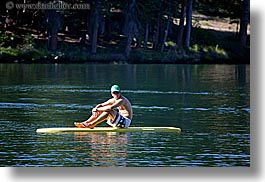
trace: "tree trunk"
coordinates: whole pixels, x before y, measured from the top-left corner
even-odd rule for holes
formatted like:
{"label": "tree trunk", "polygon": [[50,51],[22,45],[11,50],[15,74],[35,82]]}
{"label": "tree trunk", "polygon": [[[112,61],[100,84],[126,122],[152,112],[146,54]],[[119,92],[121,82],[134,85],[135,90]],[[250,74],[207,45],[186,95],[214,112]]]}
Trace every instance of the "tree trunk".
{"label": "tree trunk", "polygon": [[129,2],[127,11],[126,15],[126,18],[125,18],[127,22],[126,21],[127,26],[125,27],[124,32],[127,37],[127,40],[125,48],[125,55],[128,57],[130,55],[131,47],[132,40],[134,32],[135,32],[136,26],[135,22],[136,22],[135,18],[135,14],[136,0],[130,0],[130,4]]}
{"label": "tree trunk", "polygon": [[106,41],[109,41],[107,42],[111,41],[111,33],[112,29],[111,24],[112,23],[111,20],[111,7],[110,3],[108,3],[106,9],[107,10],[105,20],[105,31],[106,29],[105,33],[105,37],[104,35]]}
{"label": "tree trunk", "polygon": [[48,48],[49,48],[54,51],[55,50],[57,49],[57,35],[59,28],[60,30],[61,24],[61,19],[59,13],[54,10],[49,10],[48,12],[47,10],[46,24],[47,28],[48,40]]}
{"label": "tree trunk", "polygon": [[242,4],[243,4],[242,11],[242,15],[240,24],[239,39],[241,45],[245,46],[247,43],[247,29],[249,21],[250,11],[250,0],[244,0]]}
{"label": "tree trunk", "polygon": [[136,35],[136,48],[140,48],[142,44],[142,27],[140,21],[136,18],[138,17],[134,18],[134,24],[135,22],[134,31],[133,33]]}
{"label": "tree trunk", "polygon": [[93,18],[93,14],[90,9],[87,16],[87,33],[89,37],[89,41],[91,44],[92,31],[93,33],[92,29],[93,25],[93,20],[92,16]]}
{"label": "tree trunk", "polygon": [[145,34],[144,44],[144,48],[147,49],[148,38],[149,34],[149,23],[146,23]]}
{"label": "tree trunk", "polygon": [[157,25],[156,25],[154,38],[153,45],[153,49],[157,49],[158,48],[159,40],[160,30],[162,17],[161,19],[161,15],[162,16],[160,11],[159,11],[157,19]]}
{"label": "tree trunk", "polygon": [[186,12],[186,0],[182,0],[181,11],[180,19],[179,24],[177,39],[176,43],[178,47],[182,47],[184,38],[183,39],[184,24]]}
{"label": "tree trunk", "polygon": [[185,45],[183,45],[187,48],[191,47],[190,46],[190,38],[191,34],[192,22],[192,6],[193,0],[188,0],[187,5],[186,20],[186,28],[185,41]]}
{"label": "tree trunk", "polygon": [[127,34],[128,32],[127,39],[125,50],[125,53],[126,57],[129,57],[131,49],[132,39],[133,34],[134,24],[135,23],[131,22],[128,24],[128,27]]}
{"label": "tree trunk", "polygon": [[99,20],[99,6],[100,0],[97,0],[95,7],[94,14],[94,20],[92,34],[91,52],[92,54],[96,54],[97,50],[97,40],[98,36]]}
{"label": "tree trunk", "polygon": [[111,25],[111,21],[109,13],[106,18],[106,30],[105,39],[108,41],[112,40],[111,39],[111,30],[112,32]]}
{"label": "tree trunk", "polygon": [[124,25],[123,29],[123,33],[126,35],[128,35],[129,31],[130,31],[129,29],[129,25],[133,19],[135,8],[136,4],[136,0],[129,0],[128,8],[127,8],[126,12]]}
{"label": "tree trunk", "polygon": [[162,44],[160,53],[161,51],[161,54],[164,50],[165,44],[168,34],[170,21],[170,17],[168,17],[167,26],[165,32],[164,38]]}
{"label": "tree trunk", "polygon": [[57,35],[58,31],[57,27],[53,27],[51,31],[50,45],[50,49],[54,51],[55,50],[57,49]]}

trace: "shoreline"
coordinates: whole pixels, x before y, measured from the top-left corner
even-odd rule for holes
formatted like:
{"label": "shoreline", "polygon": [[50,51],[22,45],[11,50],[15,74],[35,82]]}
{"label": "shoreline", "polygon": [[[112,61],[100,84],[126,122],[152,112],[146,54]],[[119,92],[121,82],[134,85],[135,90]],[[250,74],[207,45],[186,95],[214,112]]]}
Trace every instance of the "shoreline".
{"label": "shoreline", "polygon": [[[20,52],[15,55],[5,53],[0,55],[0,63],[9,63],[44,64],[55,64],[53,63],[62,64],[250,64],[250,57],[247,53],[244,58],[243,55],[239,56],[227,56],[227,53],[223,54],[224,53],[219,54],[218,52],[212,51],[203,52],[203,51],[180,50],[179,52],[175,51],[162,53],[157,53],[156,51],[148,50],[143,50],[132,52],[128,58],[124,54],[114,53],[99,53],[94,55],[84,51],[76,53],[75,46],[70,52],[62,52],[58,51],[54,52],[51,51],[34,49]],[[13,51],[17,51],[17,49],[10,48],[10,52]],[[75,53],[77,55],[70,56]]]}
{"label": "shoreline", "polygon": [[157,61],[151,62],[141,62],[133,61],[129,62],[125,61],[111,61],[107,62],[91,61],[60,61],[46,60],[42,60],[37,62],[33,61],[19,60],[15,60],[13,61],[0,61],[0,64],[114,64],[118,65],[127,64],[185,64],[189,65],[202,64],[200,65],[207,64],[232,64],[230,65],[251,64],[248,62],[240,62],[228,60],[226,61],[208,61],[210,60],[197,62],[189,61],[185,61],[173,62],[161,62]]}

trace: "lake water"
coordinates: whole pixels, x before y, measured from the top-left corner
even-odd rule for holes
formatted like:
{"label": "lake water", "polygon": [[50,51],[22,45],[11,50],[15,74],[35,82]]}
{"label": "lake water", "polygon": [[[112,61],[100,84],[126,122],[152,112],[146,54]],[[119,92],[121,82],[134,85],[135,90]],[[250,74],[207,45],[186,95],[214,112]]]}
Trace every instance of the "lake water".
{"label": "lake water", "polygon": [[[168,167],[189,166],[225,167],[230,166],[250,166],[250,65],[119,65],[62,64],[0,64],[0,166],[120,166],[133,167],[144,166],[153,167],[164,166]],[[55,127],[72,127],[74,121],[82,121],[88,118],[91,110],[96,104],[104,101],[111,97],[109,90],[112,84],[120,84],[123,94],[133,103],[134,117],[131,126],[173,126],[182,128],[181,134],[171,133],[155,133],[151,132],[141,133],[79,133],[57,134],[36,134],[36,128]],[[107,126],[104,122],[100,126]]]}

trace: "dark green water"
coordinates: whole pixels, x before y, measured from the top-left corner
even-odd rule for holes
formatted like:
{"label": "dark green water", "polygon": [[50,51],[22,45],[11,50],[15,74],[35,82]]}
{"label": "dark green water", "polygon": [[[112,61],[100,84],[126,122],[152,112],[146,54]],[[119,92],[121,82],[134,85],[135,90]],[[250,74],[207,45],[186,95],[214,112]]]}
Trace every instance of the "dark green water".
{"label": "dark green water", "polygon": [[[38,65],[0,64],[0,166],[136,166],[235,166],[250,166],[250,65],[88,65],[84,64],[76,65]],[[132,126],[174,126],[182,128],[182,134],[168,133],[112,133],[90,134],[80,133],[58,134],[39,134],[35,132],[37,128],[52,127],[72,127],[74,121],[83,121],[90,115],[90,111],[97,103],[107,100],[110,96],[109,89],[112,84],[119,84],[123,90],[123,94],[130,99],[133,105],[134,115]],[[107,126],[103,122],[100,126]]]}

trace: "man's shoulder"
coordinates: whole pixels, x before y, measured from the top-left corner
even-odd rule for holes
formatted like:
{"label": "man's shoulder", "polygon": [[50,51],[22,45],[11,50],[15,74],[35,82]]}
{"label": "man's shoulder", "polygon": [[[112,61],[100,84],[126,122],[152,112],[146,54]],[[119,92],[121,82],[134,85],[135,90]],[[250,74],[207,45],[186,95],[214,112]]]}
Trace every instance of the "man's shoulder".
{"label": "man's shoulder", "polygon": [[122,95],[120,99],[125,100],[129,100],[124,96]]}
{"label": "man's shoulder", "polygon": [[122,100],[127,101],[125,102],[130,102],[128,98],[124,96],[122,96]]}

